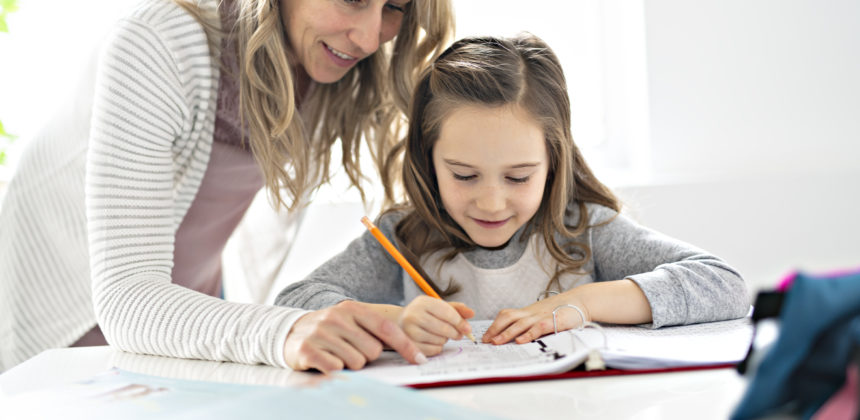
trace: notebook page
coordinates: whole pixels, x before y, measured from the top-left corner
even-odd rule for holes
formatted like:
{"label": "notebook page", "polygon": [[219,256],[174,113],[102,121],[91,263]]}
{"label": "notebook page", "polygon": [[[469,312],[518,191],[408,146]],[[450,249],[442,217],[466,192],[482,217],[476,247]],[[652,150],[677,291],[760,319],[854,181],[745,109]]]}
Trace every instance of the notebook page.
{"label": "notebook page", "polygon": [[[606,348],[600,351],[608,367],[622,369],[652,369],[673,367],[698,366],[740,362],[745,356],[753,336],[753,328],[749,317],[733,320],[653,329],[637,326],[605,325],[603,331],[606,335]],[[591,346],[603,348],[603,337],[598,330],[589,328],[575,333]]]}
{"label": "notebook page", "polygon": [[471,323],[474,336],[480,341],[476,344],[467,339],[447,342],[439,355],[428,358],[428,363],[421,365],[411,365],[396,353],[387,351],[378,359],[359,371],[362,374],[386,382],[399,385],[404,385],[495,377],[507,377],[559,373],[570,370],[582,363],[587,354],[587,349],[568,334],[549,336],[533,342],[520,345],[512,343],[501,345],[483,344],[480,339],[492,321],[475,321]]}

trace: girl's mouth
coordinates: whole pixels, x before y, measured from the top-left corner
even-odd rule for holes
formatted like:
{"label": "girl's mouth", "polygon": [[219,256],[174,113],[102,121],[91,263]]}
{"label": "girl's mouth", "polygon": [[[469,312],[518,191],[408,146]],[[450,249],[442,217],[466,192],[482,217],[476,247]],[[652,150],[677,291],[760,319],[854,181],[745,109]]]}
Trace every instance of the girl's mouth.
{"label": "girl's mouth", "polygon": [[500,227],[506,224],[511,218],[507,218],[502,220],[495,221],[491,221],[478,219],[472,219],[480,226],[485,228],[492,229]]}

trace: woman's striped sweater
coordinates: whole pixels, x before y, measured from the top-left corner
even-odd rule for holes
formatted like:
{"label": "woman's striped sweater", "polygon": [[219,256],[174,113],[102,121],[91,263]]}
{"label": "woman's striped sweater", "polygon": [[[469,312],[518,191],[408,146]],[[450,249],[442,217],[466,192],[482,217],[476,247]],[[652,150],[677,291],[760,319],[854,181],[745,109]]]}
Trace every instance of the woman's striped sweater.
{"label": "woman's striped sweater", "polygon": [[[194,198],[206,169],[212,144],[219,74],[218,59],[212,57],[201,24],[170,0],[148,0],[117,24],[96,62],[95,79],[83,84],[84,92],[28,144],[0,211],[0,372],[46,349],[68,346],[98,322],[110,344],[126,351],[167,356],[286,366],[283,351],[286,335],[297,318],[307,312],[288,308],[227,302],[171,283],[175,233]],[[215,0],[207,0],[202,3],[215,8]]]}

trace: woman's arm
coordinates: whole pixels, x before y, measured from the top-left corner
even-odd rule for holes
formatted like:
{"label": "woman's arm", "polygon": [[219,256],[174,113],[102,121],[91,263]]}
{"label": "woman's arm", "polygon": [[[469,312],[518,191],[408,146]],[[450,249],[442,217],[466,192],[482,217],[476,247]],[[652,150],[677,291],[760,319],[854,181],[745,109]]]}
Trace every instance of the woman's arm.
{"label": "woman's arm", "polygon": [[211,62],[206,37],[196,20],[168,1],[123,20],[107,42],[100,61],[87,160],[86,204],[93,306],[108,343],[127,351],[168,356],[287,366],[284,356],[284,342],[293,322],[306,312],[299,310],[233,303],[207,296],[171,283],[174,235],[196,191],[206,167],[213,127],[218,74],[217,65]]}

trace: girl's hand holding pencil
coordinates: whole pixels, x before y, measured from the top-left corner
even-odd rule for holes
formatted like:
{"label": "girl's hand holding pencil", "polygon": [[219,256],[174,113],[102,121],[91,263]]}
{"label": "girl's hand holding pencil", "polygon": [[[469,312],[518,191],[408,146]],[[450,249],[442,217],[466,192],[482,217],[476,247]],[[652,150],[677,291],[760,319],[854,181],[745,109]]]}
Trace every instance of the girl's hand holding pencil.
{"label": "girl's hand holding pencil", "polygon": [[471,326],[464,320],[474,316],[474,311],[464,304],[457,302],[445,302],[373,223],[365,216],[360,220],[384,248],[410,276],[421,289],[429,295],[416,298],[400,312],[397,320],[401,327],[426,355],[434,355],[440,353],[442,346],[449,339],[458,339],[464,335],[476,342],[471,333]]}
{"label": "girl's hand holding pencil", "polygon": [[399,317],[399,324],[406,334],[419,348],[425,355],[430,356],[440,353],[444,344],[450,339],[458,340],[466,335],[470,335],[471,328],[466,320],[474,316],[474,311],[463,303],[457,302],[448,302],[428,296],[418,296],[403,309]]}

